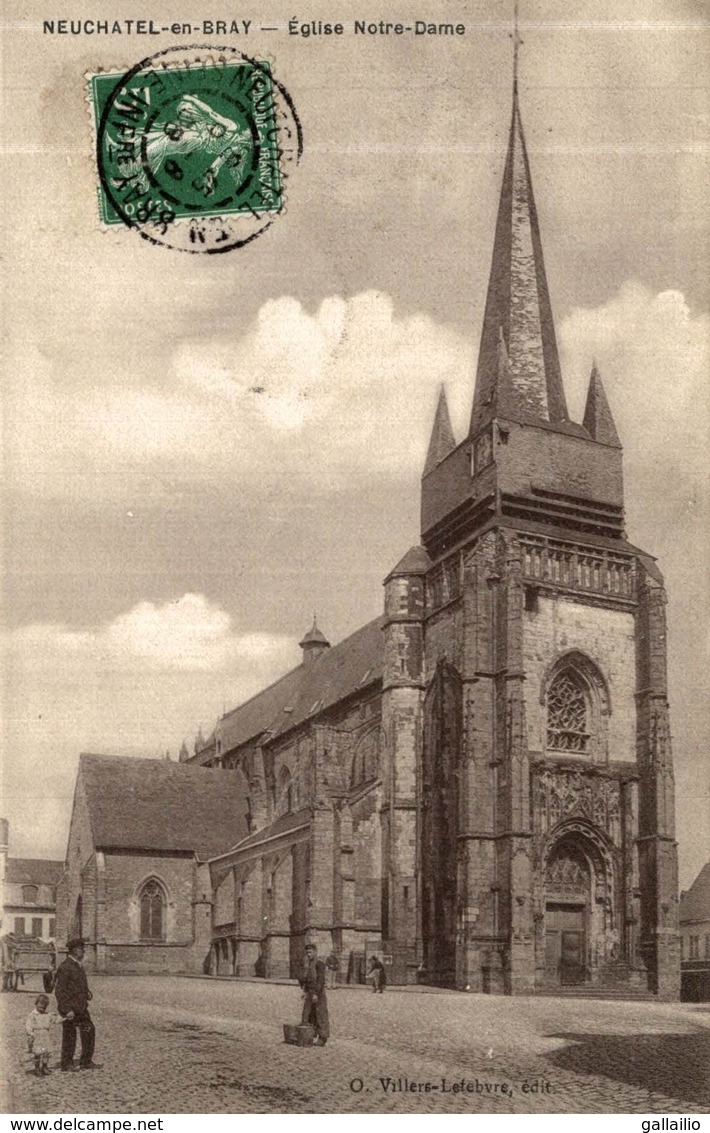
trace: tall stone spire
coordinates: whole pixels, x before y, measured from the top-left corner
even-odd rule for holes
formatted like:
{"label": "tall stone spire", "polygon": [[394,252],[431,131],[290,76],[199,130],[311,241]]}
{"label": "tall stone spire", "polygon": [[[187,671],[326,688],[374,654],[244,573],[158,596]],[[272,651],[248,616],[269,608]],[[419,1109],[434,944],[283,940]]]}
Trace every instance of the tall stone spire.
{"label": "tall stone spire", "polygon": [[[520,40],[516,25],[514,36],[515,54],[512,116],[507,155],[502,185],[479,357],[471,423],[471,436],[495,416],[502,416],[524,422],[547,422],[553,425],[566,423],[568,419],[529,165],[518,102],[517,59]],[[500,382],[500,337],[507,352],[510,381]]]}
{"label": "tall stone spire", "polygon": [[429,473],[455,448],[456,444],[450,418],[445,389],[443,384],[440,389],[436,412],[423,473],[424,477]]}
{"label": "tall stone spire", "polygon": [[521,42],[516,14],[513,37],[514,48],[512,114],[500,195],[469,434],[464,441],[445,451],[451,442],[448,417],[440,406],[422,481],[421,504],[421,543],[434,563],[496,520],[541,524],[616,539],[624,539],[622,451],[598,373],[592,375],[584,425],[570,421],[566,405],[529,164],[520,113],[518,72]]}
{"label": "tall stone spire", "polygon": [[594,361],[590,378],[583,422],[583,426],[594,440],[600,443],[616,447],[621,447],[621,445],[603,385],[596,363]]}

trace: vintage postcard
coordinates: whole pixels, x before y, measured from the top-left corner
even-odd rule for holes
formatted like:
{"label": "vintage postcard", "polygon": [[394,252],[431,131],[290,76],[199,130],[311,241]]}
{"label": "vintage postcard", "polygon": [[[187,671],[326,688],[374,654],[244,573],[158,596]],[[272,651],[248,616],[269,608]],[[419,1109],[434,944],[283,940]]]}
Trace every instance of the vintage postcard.
{"label": "vintage postcard", "polygon": [[708,8],[698,0],[389,0],[247,7],[141,1],[8,4],[3,27],[4,784],[0,846],[5,1114],[292,1114],[631,1114],[644,1130],[697,1130],[710,1102],[710,775],[708,723]]}

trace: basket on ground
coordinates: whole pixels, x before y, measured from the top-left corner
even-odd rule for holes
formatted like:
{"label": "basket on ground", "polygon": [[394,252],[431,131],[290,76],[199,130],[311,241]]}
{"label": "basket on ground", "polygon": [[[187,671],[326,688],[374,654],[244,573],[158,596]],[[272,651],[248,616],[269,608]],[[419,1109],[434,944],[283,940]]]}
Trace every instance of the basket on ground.
{"label": "basket on ground", "polygon": [[284,1040],[287,1043],[300,1046],[312,1046],[315,1038],[315,1030],[310,1024],[283,1024]]}

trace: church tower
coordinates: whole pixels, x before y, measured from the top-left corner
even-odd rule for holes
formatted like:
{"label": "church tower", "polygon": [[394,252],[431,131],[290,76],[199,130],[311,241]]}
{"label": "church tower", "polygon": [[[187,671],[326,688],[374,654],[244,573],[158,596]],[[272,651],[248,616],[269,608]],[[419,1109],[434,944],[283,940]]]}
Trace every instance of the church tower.
{"label": "church tower", "polygon": [[[678,997],[679,969],[673,780],[666,684],[665,590],[655,560],[626,540],[621,446],[598,368],[593,364],[582,425],[569,420],[517,89],[517,33],[513,104],[468,436],[457,445],[442,391],[422,479],[421,544],[388,580],[386,711],[390,823],[399,822],[403,842],[388,834],[392,874],[388,901],[393,953],[404,940],[425,982],[511,994],[578,986]],[[416,916],[401,907],[401,893],[416,886]],[[407,855],[415,825],[417,852],[411,867]],[[416,792],[416,818],[409,801]]]}

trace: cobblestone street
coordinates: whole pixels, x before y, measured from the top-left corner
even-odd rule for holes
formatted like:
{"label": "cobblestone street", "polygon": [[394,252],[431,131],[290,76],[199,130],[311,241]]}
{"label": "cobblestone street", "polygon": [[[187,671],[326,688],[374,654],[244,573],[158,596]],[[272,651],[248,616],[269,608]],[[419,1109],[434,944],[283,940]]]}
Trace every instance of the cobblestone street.
{"label": "cobblestone street", "polygon": [[[3,1110],[16,1113],[161,1113],[182,1112],[271,1113],[604,1112],[690,1115],[710,1109],[710,1011],[707,1006],[546,998],[505,998],[422,990],[391,989],[382,997],[363,989],[340,989],[330,994],[332,1038],[325,1048],[301,1049],[282,1043],[282,1024],[300,1017],[300,992],[293,985],[160,977],[92,977],[93,1013],[98,1035],[96,1057],[104,1068],[94,1073],[63,1074],[56,1068],[48,1078],[35,1079],[25,1045],[24,1023],[37,991],[3,995]],[[431,1087],[407,1090],[399,1079]],[[455,1089],[464,1080],[470,1091]]]}

